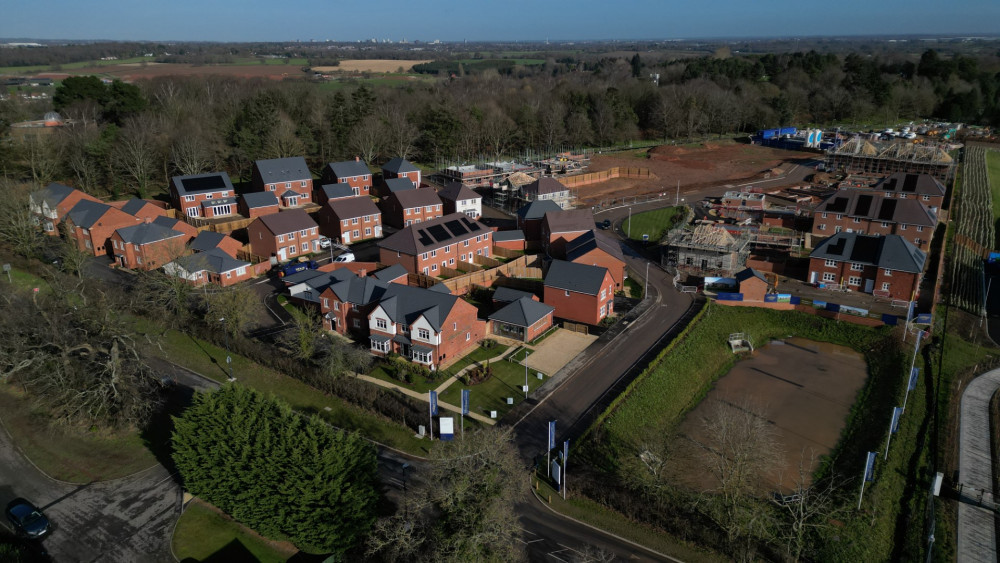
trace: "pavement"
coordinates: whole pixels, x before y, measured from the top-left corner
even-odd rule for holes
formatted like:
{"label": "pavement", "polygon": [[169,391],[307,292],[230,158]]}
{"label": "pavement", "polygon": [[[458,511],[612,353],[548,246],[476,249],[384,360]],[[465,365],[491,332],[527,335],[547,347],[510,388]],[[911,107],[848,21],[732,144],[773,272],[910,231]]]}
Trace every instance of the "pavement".
{"label": "pavement", "polygon": [[547,374],[554,374],[568,364],[596,340],[597,336],[585,334],[563,329],[558,329],[540,343],[532,346],[533,349],[525,362],[530,369]]}
{"label": "pavement", "polygon": [[979,376],[966,387],[961,399],[959,458],[959,481],[962,486],[958,508],[957,560],[964,562],[997,562],[996,522],[997,516],[993,511],[974,503],[982,491],[984,499],[993,500],[993,483],[989,404],[992,397],[1000,388],[1000,369],[995,369]]}

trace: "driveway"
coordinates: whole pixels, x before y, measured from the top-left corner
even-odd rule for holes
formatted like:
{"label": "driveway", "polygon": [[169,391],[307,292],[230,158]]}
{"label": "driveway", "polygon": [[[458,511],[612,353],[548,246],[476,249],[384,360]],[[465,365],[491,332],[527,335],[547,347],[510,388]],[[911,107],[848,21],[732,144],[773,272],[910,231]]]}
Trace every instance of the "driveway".
{"label": "driveway", "polygon": [[96,561],[131,562],[173,562],[169,547],[174,523],[181,512],[181,490],[165,468],[159,465],[138,474],[117,480],[81,485],[75,485],[52,480],[37,469],[17,451],[5,429],[0,430],[0,503],[4,506],[14,498],[23,497],[40,506],[53,525],[53,532],[43,540],[44,547],[56,562],[92,562]]}
{"label": "driveway", "polygon": [[993,483],[989,403],[991,398],[1000,388],[1000,368],[977,377],[966,387],[961,400],[959,457],[959,481],[962,485],[958,507],[958,519],[957,560],[965,562],[982,561],[997,562],[995,528],[995,514],[990,510],[975,503],[981,497],[989,503],[993,501]]}
{"label": "driveway", "polygon": [[554,333],[537,345],[528,357],[527,364],[531,369],[542,372],[550,376],[556,373],[577,356],[592,343],[597,340],[597,336],[584,334],[558,328]]}

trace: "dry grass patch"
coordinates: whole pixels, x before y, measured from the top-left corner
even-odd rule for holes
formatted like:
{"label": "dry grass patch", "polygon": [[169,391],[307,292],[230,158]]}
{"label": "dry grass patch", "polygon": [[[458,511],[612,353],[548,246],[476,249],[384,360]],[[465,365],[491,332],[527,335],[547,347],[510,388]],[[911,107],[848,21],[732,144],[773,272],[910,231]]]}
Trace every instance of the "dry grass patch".
{"label": "dry grass patch", "polygon": [[410,72],[414,65],[432,62],[432,60],[394,60],[374,59],[372,60],[342,60],[338,66],[327,66],[313,67],[313,71],[324,72],[365,72],[388,73],[398,72],[400,68],[404,72]]}

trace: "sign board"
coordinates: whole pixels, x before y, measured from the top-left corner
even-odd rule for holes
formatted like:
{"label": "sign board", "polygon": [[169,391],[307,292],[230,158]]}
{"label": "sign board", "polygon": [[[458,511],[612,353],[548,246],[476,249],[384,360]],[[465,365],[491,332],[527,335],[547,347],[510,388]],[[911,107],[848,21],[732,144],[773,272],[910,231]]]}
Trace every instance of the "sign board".
{"label": "sign board", "polygon": [[423,425],[419,425],[418,428],[418,435],[421,439],[422,438],[426,435],[426,427]]}
{"label": "sign board", "polygon": [[568,458],[569,440],[565,440],[563,446],[563,453],[562,451],[564,463]]}
{"label": "sign board", "polygon": [[864,482],[872,482],[874,478],[874,466],[875,460],[878,454],[875,452],[868,452],[868,456],[865,469],[864,476]]}
{"label": "sign board", "polygon": [[441,417],[439,420],[440,426],[439,435],[439,439],[445,441],[449,441],[454,439],[454,421],[453,417]]}
{"label": "sign board", "polygon": [[890,426],[890,433],[895,434],[898,430],[900,418],[902,413],[903,409],[902,407],[895,407],[893,411]]}
{"label": "sign board", "polygon": [[506,404],[509,405],[513,405],[514,401],[515,400],[511,397],[507,397],[506,400]]}
{"label": "sign board", "polygon": [[919,373],[919,368],[913,367],[911,370],[911,372],[908,384],[908,391],[913,391],[916,389]]}
{"label": "sign board", "polygon": [[935,476],[932,486],[932,492],[933,496],[939,496],[943,480],[943,473],[937,472]]}
{"label": "sign board", "polygon": [[492,419],[496,419],[497,417],[497,411],[493,410],[491,410],[490,413],[490,418]]}
{"label": "sign board", "polygon": [[743,293],[738,293],[720,292],[716,294],[716,299],[720,301],[743,301]]}
{"label": "sign board", "polygon": [[3,264],[2,268],[4,272],[9,272],[11,269],[11,265],[8,263],[4,263],[6,264]]}
{"label": "sign board", "polygon": [[557,492],[561,483],[561,468],[556,460],[551,460],[551,474],[553,479],[557,486]]}
{"label": "sign board", "polygon": [[922,314],[917,314],[913,322],[916,324],[931,324],[932,320],[932,313],[920,313]]}
{"label": "sign board", "polygon": [[429,398],[430,412],[431,416],[438,416],[437,391],[429,391]]}
{"label": "sign board", "polygon": [[469,413],[470,394],[470,390],[464,389],[461,393],[461,415],[468,415]]}
{"label": "sign board", "polygon": [[739,285],[738,281],[734,278],[714,277],[704,277],[704,286],[706,290],[729,289],[736,289]]}
{"label": "sign board", "polygon": [[523,385],[521,390],[522,392],[527,393],[529,389],[528,385]]}
{"label": "sign board", "polygon": [[642,236],[642,240],[644,241],[648,241],[649,239],[649,235],[647,234],[643,234]]}

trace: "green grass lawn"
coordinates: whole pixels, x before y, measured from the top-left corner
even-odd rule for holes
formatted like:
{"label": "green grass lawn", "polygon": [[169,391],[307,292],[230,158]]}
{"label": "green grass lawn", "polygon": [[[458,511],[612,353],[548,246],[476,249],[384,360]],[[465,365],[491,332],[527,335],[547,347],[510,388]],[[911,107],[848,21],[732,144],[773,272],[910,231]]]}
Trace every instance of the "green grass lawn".
{"label": "green grass lawn", "polygon": [[105,61],[98,60],[69,63],[58,65],[42,65],[24,66],[0,67],[0,74],[18,74],[42,72],[49,71],[58,72],[58,69],[67,70],[72,70],[84,68],[134,63],[146,61],[153,62],[153,57],[133,57],[133,58]]}
{"label": "green grass lawn", "polygon": [[992,150],[985,151],[986,157],[987,170],[990,186],[994,219],[1000,219],[1000,151]]}
{"label": "green grass lawn", "polygon": [[665,233],[684,217],[685,210],[683,206],[677,206],[634,214],[630,218],[623,221],[621,229],[631,240],[643,241],[643,234],[648,235],[648,240],[652,242],[658,241]]}
{"label": "green grass lawn", "polygon": [[[457,406],[461,404],[461,389],[470,389],[470,411],[487,416],[492,409],[498,411],[498,419],[524,399],[524,394],[521,388],[524,384],[525,368],[521,364],[502,360],[489,363],[495,374],[485,382],[470,386],[466,386],[459,381],[454,383],[440,395],[440,400]],[[529,394],[542,384],[544,380],[537,380],[536,371],[528,368],[528,374]],[[508,405],[506,400],[509,396],[514,399],[513,405]],[[519,353],[518,358],[523,355]]]}
{"label": "green grass lawn", "polygon": [[172,541],[173,552],[179,561],[256,561],[262,563],[282,563],[297,552],[291,545],[269,541],[225,515],[196,500],[189,504],[176,524]]}
{"label": "green grass lawn", "polygon": [[0,284],[12,283],[15,287],[30,291],[34,288],[38,287],[40,292],[48,292],[52,290],[47,281],[33,274],[17,269],[12,268],[10,271],[10,277],[0,271]]}
{"label": "green grass lawn", "polygon": [[503,355],[509,347],[498,344],[489,349],[478,346],[470,353],[447,368],[436,373],[433,380],[421,379],[410,384],[403,382],[391,377],[385,370],[382,365],[377,365],[368,375],[418,392],[425,393],[438,387],[450,377],[467,367],[477,362],[483,362],[494,357]]}

